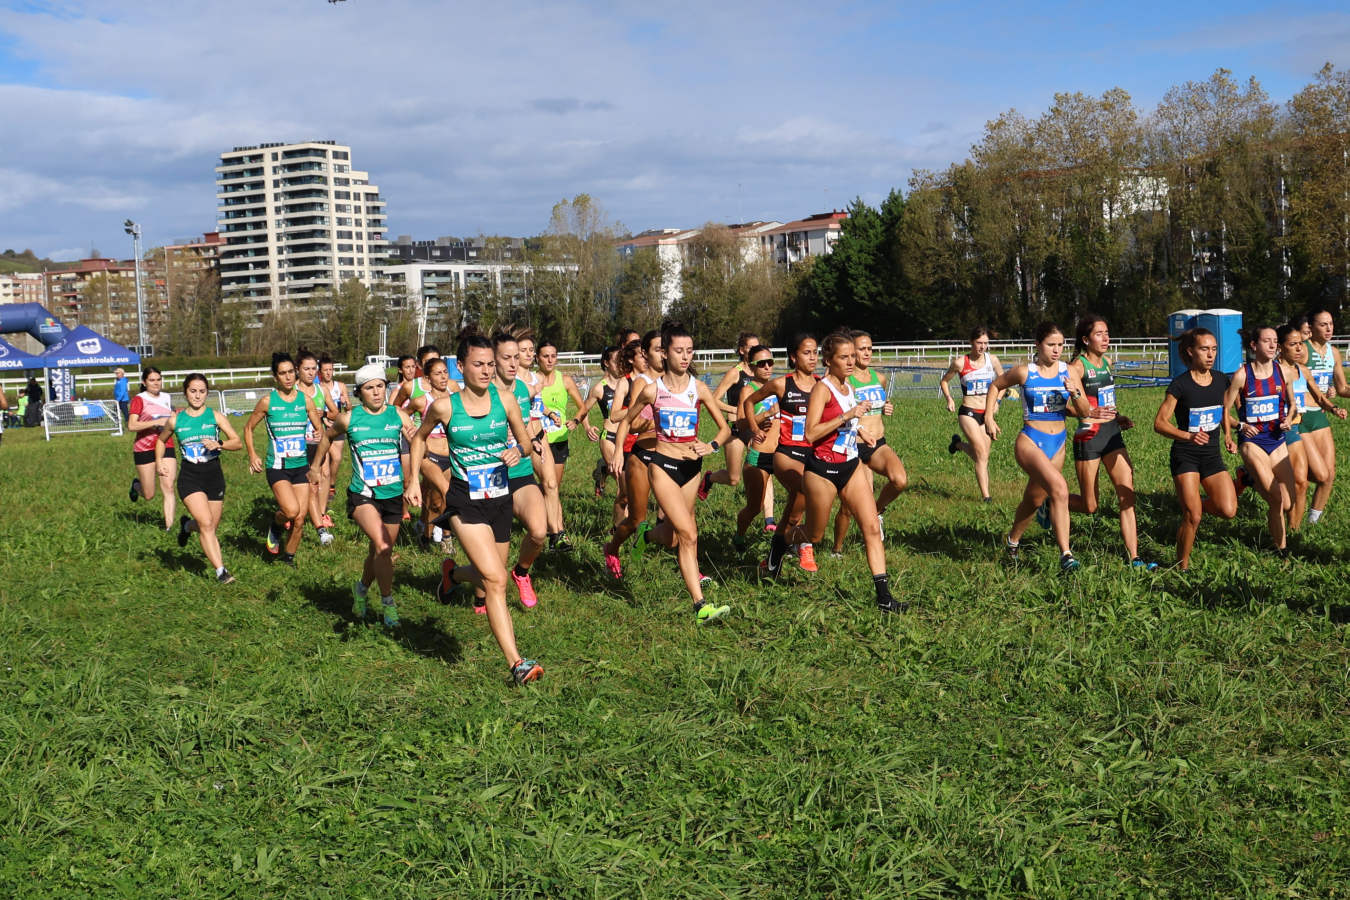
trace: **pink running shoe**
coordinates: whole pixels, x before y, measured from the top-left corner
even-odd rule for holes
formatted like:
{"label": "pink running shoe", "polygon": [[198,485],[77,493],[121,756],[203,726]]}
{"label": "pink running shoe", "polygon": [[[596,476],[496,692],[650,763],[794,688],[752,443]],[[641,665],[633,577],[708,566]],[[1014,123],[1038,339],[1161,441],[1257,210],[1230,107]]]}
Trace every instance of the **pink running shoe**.
{"label": "pink running shoe", "polygon": [[616,555],[606,552],[604,557],[606,568],[611,576],[617,580],[622,578],[622,568],[620,560]]}
{"label": "pink running shoe", "polygon": [[522,606],[526,608],[532,608],[537,605],[538,599],[532,585],[531,577],[528,573],[522,577],[518,575],[512,570],[511,577],[517,588]]}

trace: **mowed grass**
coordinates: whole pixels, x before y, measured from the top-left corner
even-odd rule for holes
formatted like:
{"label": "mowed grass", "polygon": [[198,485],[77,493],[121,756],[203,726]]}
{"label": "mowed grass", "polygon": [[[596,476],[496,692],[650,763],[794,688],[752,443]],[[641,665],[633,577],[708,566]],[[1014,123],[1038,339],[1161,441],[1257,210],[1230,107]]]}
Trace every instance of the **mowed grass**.
{"label": "mowed grass", "polygon": [[[1345,896],[1350,879],[1346,563],[1350,486],[1341,485],[1321,523],[1293,539],[1296,560],[1283,565],[1265,550],[1264,506],[1249,493],[1235,522],[1205,521],[1191,574],[1127,569],[1113,513],[1074,517],[1074,546],[1085,568],[1069,581],[1057,576],[1054,542],[1033,525],[1019,569],[1005,566],[999,545],[1024,482],[1010,452],[1017,409],[1005,408],[993,466],[995,504],[979,504],[969,461],[944,451],[955,420],[929,395],[902,402],[889,428],[913,482],[887,516],[887,548],[892,584],[911,612],[881,620],[857,536],[813,578],[790,566],[780,583],[760,581],[754,554],[730,551],[736,495],[723,486],[700,509],[703,569],[719,581],[709,595],[734,607],[725,625],[697,630],[671,554],[653,553],[618,587],[605,579],[598,545],[609,525],[609,503],[590,498],[595,447],[577,435],[564,494],[576,556],[544,556],[535,573],[541,605],[526,613],[511,598],[520,646],[548,669],[542,682],[516,689],[481,616],[431,598],[440,558],[405,541],[395,575],[404,628],[393,636],[350,619],[348,591],[366,550],[345,517],[330,549],[307,535],[294,570],[264,564],[260,531],[272,502],[264,481],[230,455],[223,545],[236,585],[216,586],[194,541],[183,551],[159,527],[159,501],[128,503],[129,440],[8,431],[0,448],[0,894],[30,896],[794,896]],[[1126,436],[1138,469],[1142,550],[1170,564],[1177,511],[1166,467],[1167,444],[1148,429],[1160,392],[1122,391],[1123,410],[1141,424]]]}

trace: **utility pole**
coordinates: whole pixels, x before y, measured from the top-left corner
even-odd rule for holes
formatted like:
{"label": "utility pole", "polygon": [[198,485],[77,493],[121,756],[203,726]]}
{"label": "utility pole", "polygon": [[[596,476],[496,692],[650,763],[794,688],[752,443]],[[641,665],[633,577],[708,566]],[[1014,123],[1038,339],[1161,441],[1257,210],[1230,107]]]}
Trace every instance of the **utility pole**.
{"label": "utility pole", "polygon": [[127,218],[124,223],[124,231],[133,237],[134,257],[134,273],[137,308],[138,340],[137,354],[145,354],[146,339],[140,264],[141,254],[141,225]]}

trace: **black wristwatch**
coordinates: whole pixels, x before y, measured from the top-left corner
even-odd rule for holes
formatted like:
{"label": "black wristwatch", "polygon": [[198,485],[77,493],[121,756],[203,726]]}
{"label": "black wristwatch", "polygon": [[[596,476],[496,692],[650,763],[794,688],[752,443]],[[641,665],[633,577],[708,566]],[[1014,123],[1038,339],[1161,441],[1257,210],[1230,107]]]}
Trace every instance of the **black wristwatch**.
{"label": "black wristwatch", "polygon": [[710,442],[710,446],[714,452],[719,451],[720,447],[719,443],[715,439]]}

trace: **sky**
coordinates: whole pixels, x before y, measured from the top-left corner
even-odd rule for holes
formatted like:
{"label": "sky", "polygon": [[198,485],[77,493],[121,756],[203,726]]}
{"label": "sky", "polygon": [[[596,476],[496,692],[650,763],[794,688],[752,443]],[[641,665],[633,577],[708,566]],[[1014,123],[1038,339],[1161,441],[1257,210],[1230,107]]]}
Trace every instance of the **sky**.
{"label": "sky", "polygon": [[965,158],[986,122],[1013,108],[1032,118],[1049,108],[1056,92],[1127,90],[1144,114],[1172,87],[1229,68],[1240,82],[1254,76],[1277,103],[1289,99],[1326,63],[1350,67],[1350,8],[1343,2],[1102,4],[691,1],[675,4],[522,0],[499,4],[419,0],[169,0],[0,2],[0,106],[8,126],[0,143],[0,245],[60,259],[131,255],[123,220],[139,220],[147,248],[216,229],[214,167],[226,149],[263,142],[325,139],[351,145],[353,168],[367,170],[386,198],[390,236],[536,235],[546,229],[553,204],[585,192],[628,231],[763,219],[789,221],[862,199],[875,205],[919,168],[939,169]]}

